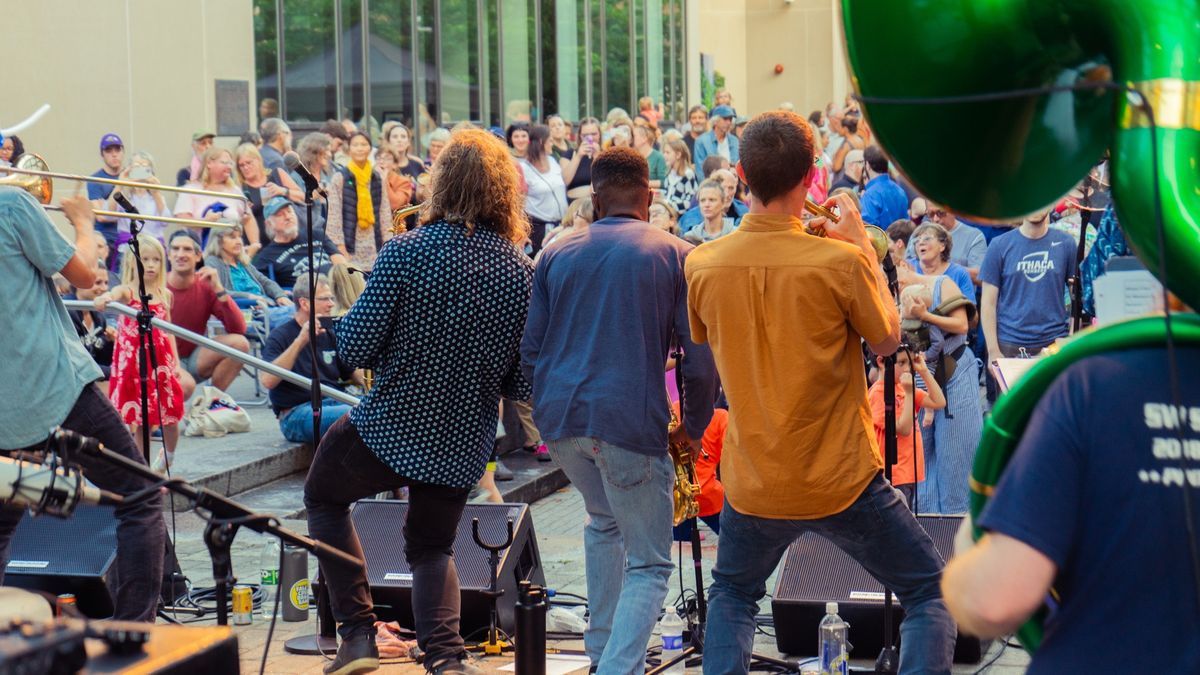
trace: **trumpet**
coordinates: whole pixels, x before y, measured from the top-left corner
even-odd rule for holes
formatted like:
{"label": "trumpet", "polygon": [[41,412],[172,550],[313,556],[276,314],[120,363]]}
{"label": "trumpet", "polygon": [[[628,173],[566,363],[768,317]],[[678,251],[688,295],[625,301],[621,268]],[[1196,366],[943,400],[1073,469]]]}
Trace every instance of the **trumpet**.
{"label": "trumpet", "polygon": [[[53,193],[53,178],[100,183],[152,190],[158,190],[223,198],[246,199],[241,195],[190,188],[148,184],[139,182],[54,172],[49,171],[47,163],[37,154],[27,153],[20,156],[14,166],[1,168],[0,172],[16,175],[0,179],[0,186],[8,186],[23,189],[40,202],[45,210],[62,211],[61,207],[51,204]],[[216,221],[137,214],[104,210],[93,210],[94,215],[112,219],[133,217],[139,220],[150,220],[178,224],[193,227],[216,228],[232,228],[233,224]]]}
{"label": "trumpet", "polygon": [[[877,226],[864,223],[867,235],[870,239],[877,258],[881,263],[888,254],[889,241],[885,231]],[[825,218],[835,223],[840,222],[840,216],[833,211],[811,200],[806,198],[804,205],[806,211],[816,216]],[[820,237],[826,237],[827,233],[820,227],[811,227],[805,223],[805,230],[810,234]]]}

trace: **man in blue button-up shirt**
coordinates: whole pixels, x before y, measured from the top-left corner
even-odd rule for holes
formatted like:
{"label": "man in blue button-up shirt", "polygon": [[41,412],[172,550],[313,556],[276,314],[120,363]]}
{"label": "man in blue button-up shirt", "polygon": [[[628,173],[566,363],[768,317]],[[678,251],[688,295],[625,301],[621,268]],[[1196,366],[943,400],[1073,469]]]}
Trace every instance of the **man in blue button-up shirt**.
{"label": "man in blue button-up shirt", "polygon": [[694,165],[699,178],[706,178],[703,169],[704,160],[711,155],[720,155],[728,159],[731,165],[736,165],[739,159],[739,138],[731,132],[736,113],[729,105],[719,105],[714,107],[710,114],[711,126],[710,130],[696,139],[694,146]]}
{"label": "man in blue button-up shirt", "polygon": [[888,160],[879,146],[871,145],[864,152],[868,181],[861,197],[861,213],[863,221],[881,228],[885,229],[895,221],[908,217],[908,200],[903,188],[891,178],[888,172]]}
{"label": "man in blue button-up shirt", "polygon": [[642,672],[646,644],[660,613],[671,571],[673,465],[667,454],[669,411],[663,370],[673,338],[684,345],[682,423],[670,440],[687,443],[702,436],[710,420],[715,396],[715,368],[709,348],[691,342],[682,264],[693,246],[646,223],[651,198],[646,161],[631,148],[613,148],[599,155],[592,167],[593,205],[599,219],[582,232],[561,238],[543,252],[535,276],[528,321],[521,345],[522,366],[534,390],[534,419],[552,456],[583,496],[590,520],[585,529],[586,567],[591,617],[585,637],[586,652],[600,673]]}

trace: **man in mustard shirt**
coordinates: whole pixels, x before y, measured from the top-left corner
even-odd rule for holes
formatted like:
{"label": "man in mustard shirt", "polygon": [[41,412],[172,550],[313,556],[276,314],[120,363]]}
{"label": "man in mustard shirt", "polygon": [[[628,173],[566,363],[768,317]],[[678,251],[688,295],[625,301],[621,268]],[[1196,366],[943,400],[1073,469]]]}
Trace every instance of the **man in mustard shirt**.
{"label": "man in mustard shirt", "polygon": [[950,673],[955,629],[938,589],[943,561],[894,488],[883,478],[867,396],[861,340],[877,354],[890,355],[899,347],[899,317],[856,207],[844,194],[825,202],[840,209],[840,222],[817,221],[830,235],[825,239],[806,234],[800,216],[814,173],[812,132],[803,118],[791,112],[771,112],[756,117],[744,130],[740,169],[754,199],[738,231],[694,250],[685,263],[692,340],[711,345],[729,404],[729,421],[721,467],[726,493],[718,558],[713,574],[704,665],[704,673],[747,673],[758,604],[765,594],[765,582],[790,544],[804,532],[812,531],[832,541],[896,594],[905,609],[900,662],[901,672]]}

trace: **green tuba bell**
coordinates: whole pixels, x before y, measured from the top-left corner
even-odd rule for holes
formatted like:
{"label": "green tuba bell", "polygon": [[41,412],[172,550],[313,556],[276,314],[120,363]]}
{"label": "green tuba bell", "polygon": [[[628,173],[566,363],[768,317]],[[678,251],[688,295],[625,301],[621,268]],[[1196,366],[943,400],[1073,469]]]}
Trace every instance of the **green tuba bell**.
{"label": "green tuba bell", "polygon": [[[1200,3],[1157,0],[841,0],[846,48],[863,111],[881,145],[919,192],[975,219],[1011,221],[1060,199],[1109,149],[1114,202],[1123,228],[1140,259],[1158,276],[1164,254],[1168,276],[1159,280],[1194,308],[1200,303]],[[1149,316],[1086,332],[1037,365],[997,403],[985,425],[971,477],[971,512],[977,518],[1009,460],[1042,393],[1065,368],[1082,358],[1110,351],[1165,344],[1165,320]],[[1179,314],[1171,324],[1179,344],[1200,344],[1200,316]],[[1042,641],[1044,611],[1019,630],[1022,644],[1032,653]],[[988,94],[1027,91],[1019,97],[992,97]],[[1160,212],[1165,245],[1158,244]]]}

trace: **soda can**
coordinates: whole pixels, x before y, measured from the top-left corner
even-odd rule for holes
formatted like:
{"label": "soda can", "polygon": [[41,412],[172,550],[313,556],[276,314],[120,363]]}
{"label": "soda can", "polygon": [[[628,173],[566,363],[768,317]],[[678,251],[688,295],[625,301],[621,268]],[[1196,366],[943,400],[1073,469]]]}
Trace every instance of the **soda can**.
{"label": "soda can", "polygon": [[249,625],[252,623],[253,611],[253,591],[251,587],[246,585],[238,585],[233,589],[232,602],[233,625]]}
{"label": "soda can", "polygon": [[[56,600],[56,616],[60,617],[74,613],[77,603],[75,594],[59,594]],[[71,609],[67,609],[69,606]]]}

